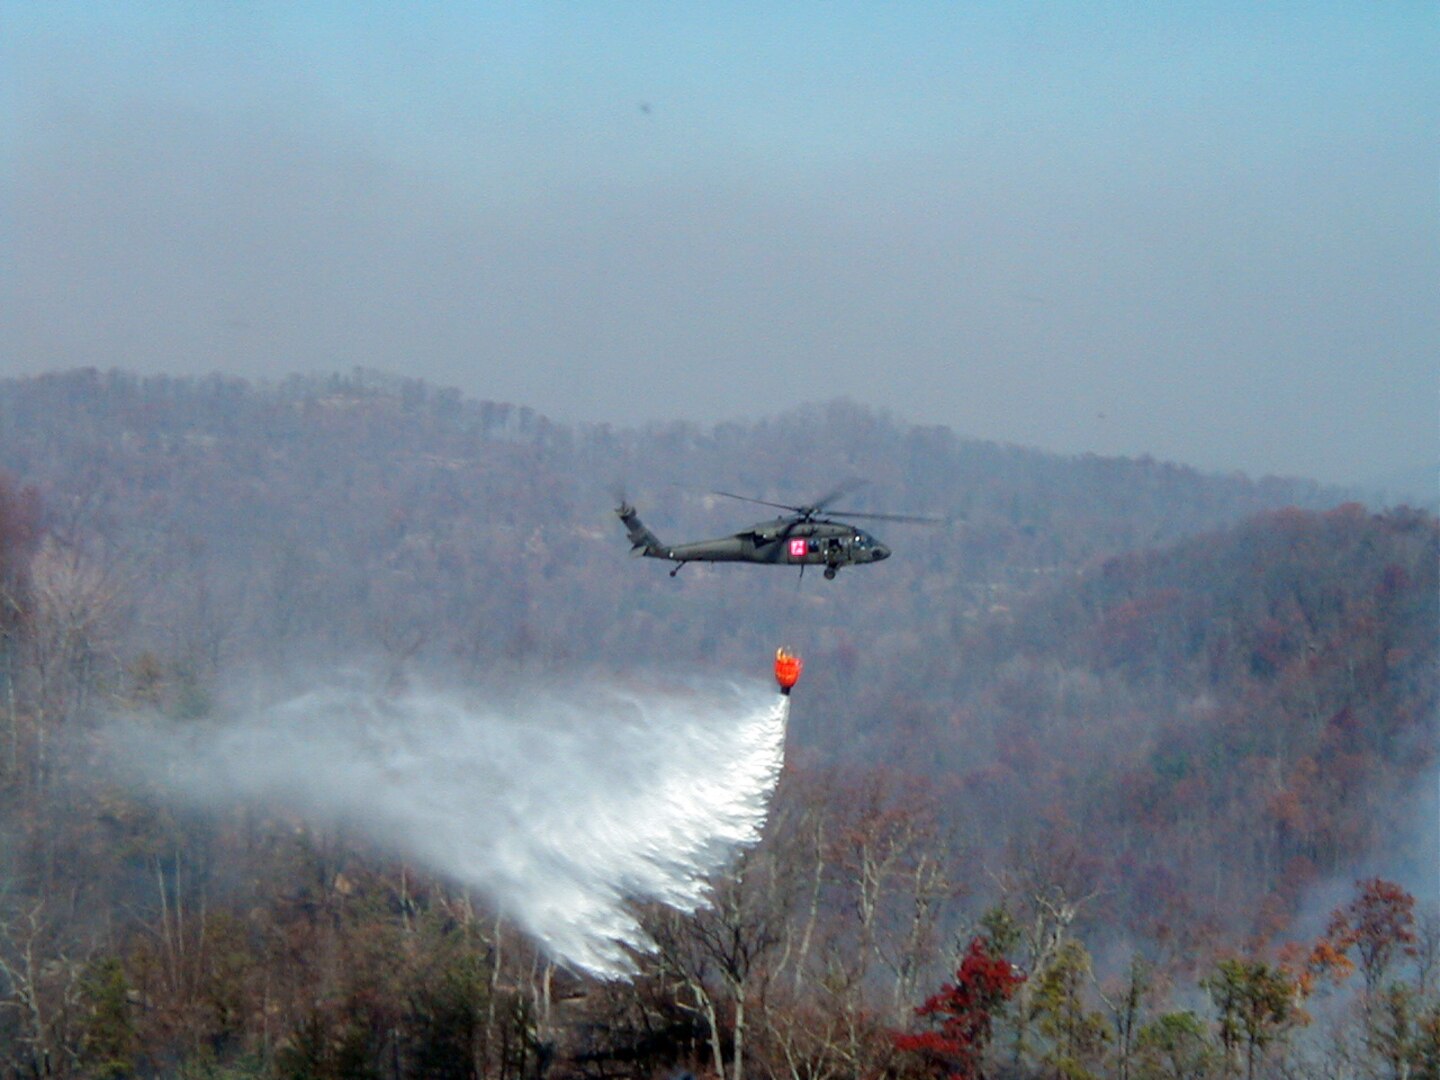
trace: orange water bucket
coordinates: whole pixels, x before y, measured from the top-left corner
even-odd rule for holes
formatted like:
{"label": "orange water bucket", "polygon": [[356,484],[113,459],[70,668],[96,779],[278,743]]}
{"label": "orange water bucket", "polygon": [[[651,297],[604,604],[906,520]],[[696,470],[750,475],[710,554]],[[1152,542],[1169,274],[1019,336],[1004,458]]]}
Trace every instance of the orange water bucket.
{"label": "orange water bucket", "polygon": [[783,647],[777,650],[774,665],[774,674],[782,694],[788,695],[799,679],[803,668],[803,663],[800,657],[789,652]]}

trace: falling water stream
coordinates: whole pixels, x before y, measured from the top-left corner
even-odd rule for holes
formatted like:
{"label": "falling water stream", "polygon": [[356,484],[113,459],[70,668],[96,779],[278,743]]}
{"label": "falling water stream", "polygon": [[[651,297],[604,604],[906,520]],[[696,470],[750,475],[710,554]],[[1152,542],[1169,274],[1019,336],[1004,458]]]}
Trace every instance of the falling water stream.
{"label": "falling water stream", "polygon": [[389,697],[336,687],[321,689],[200,726],[131,721],[116,726],[120,769],[173,801],[210,809],[257,802],[286,809],[313,824],[353,829],[384,849],[481,893],[561,962],[609,978],[633,971],[630,952],[650,945],[625,901],[652,899],[688,911],[705,902],[707,877],[723,868],[741,846],[758,839],[781,764],[789,699],[760,686],[714,682],[667,689],[610,685],[506,695],[500,705],[454,691],[413,691]]}

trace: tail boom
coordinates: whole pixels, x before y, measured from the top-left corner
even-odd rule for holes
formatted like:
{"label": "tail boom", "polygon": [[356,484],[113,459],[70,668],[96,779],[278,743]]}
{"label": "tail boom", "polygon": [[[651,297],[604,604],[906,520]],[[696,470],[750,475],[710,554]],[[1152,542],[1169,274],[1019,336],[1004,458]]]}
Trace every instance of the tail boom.
{"label": "tail boom", "polygon": [[632,556],[643,556],[669,558],[668,550],[655,535],[639,518],[635,508],[626,502],[616,509],[617,515],[626,528],[628,537],[632,545],[631,552]]}

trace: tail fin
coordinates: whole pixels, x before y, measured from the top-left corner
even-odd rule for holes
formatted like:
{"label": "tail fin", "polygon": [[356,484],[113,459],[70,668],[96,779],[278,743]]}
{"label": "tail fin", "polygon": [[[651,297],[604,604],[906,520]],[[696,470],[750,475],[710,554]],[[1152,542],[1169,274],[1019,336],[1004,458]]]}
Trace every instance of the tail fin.
{"label": "tail fin", "polygon": [[641,522],[634,507],[625,502],[615,511],[625,526],[632,546],[631,555],[663,556],[664,547],[652,531]]}

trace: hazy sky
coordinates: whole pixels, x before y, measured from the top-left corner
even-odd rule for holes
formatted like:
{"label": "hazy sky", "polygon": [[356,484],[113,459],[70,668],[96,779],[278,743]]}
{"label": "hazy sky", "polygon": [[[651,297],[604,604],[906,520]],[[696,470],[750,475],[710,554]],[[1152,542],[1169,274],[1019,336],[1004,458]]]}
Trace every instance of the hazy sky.
{"label": "hazy sky", "polygon": [[0,376],[85,366],[271,377],[365,366],[409,374],[568,420],[746,419],[838,395],[970,435],[1067,452],[1146,453],[1207,468],[1357,481],[1440,460],[1440,17],[1432,0],[1253,3],[443,3],[112,3],[0,0]]}

